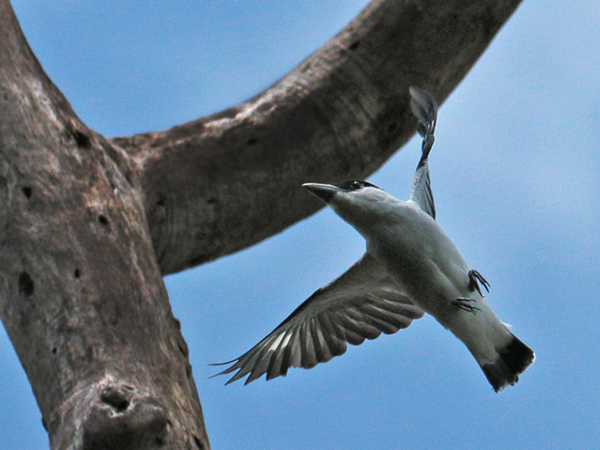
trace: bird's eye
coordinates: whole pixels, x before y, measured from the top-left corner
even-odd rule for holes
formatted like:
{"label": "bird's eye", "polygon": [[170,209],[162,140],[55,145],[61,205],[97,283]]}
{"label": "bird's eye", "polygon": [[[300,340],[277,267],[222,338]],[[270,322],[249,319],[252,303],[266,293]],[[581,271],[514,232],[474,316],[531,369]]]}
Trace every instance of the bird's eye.
{"label": "bird's eye", "polygon": [[353,181],[350,186],[352,190],[357,190],[361,188],[362,188],[362,184],[358,181]]}

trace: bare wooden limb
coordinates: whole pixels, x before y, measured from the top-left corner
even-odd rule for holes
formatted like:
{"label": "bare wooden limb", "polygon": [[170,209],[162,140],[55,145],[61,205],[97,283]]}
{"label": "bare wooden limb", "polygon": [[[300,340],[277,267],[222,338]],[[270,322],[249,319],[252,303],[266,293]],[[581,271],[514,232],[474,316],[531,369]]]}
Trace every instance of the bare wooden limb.
{"label": "bare wooden limb", "polygon": [[47,78],[24,39],[8,0],[0,0],[0,315],[30,381],[53,449],[94,449],[209,448],[202,413],[178,320],[173,317],[150,239],[135,165],[130,158],[80,122],[63,96]]}
{"label": "bare wooden limb", "polygon": [[416,123],[409,110],[408,86],[414,85],[427,89],[442,101],[457,86],[521,0],[453,0],[417,1],[375,0],[353,21],[335,37],[270,88],[244,103],[223,112],[160,132],[149,133],[113,140],[135,156],[141,168],[146,212],[159,264],[163,274],[173,273],[242,249],[276,233],[316,211],[321,205],[299,188],[303,182],[333,182],[355,177],[365,177],[377,169],[414,134]]}
{"label": "bare wooden limb", "polygon": [[229,110],[164,131],[108,140],[82,124],[70,105],[44,73],[23,36],[8,0],[0,0],[0,315],[31,383],[54,449],[145,448],[200,449],[209,447],[200,405],[178,321],[173,317],[161,276],[208,261],[256,243],[314,212],[319,205],[298,188],[303,181],[329,181],[369,175],[413,134],[415,126],[408,105],[408,85],[426,88],[442,100],[457,85],[518,4],[520,0],[449,0],[421,1],[375,0],[337,36],[268,90]]}

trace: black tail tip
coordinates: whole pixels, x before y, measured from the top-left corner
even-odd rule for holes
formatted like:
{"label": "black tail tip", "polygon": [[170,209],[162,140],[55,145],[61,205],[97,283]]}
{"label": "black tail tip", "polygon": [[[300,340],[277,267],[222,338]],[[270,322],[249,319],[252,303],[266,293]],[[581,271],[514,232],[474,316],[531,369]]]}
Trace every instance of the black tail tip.
{"label": "black tail tip", "polygon": [[484,364],[481,367],[485,375],[495,392],[499,392],[509,385],[514,385],[519,379],[519,375],[525,371],[535,360],[535,356],[534,351],[513,335],[511,341],[505,346],[498,350],[498,356],[496,360],[493,364]]}

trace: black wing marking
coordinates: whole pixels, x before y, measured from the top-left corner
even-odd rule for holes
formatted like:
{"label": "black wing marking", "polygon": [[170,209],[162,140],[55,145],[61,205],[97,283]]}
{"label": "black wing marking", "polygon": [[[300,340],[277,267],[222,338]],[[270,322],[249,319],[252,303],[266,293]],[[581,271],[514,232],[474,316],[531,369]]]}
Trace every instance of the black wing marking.
{"label": "black wing marking", "polygon": [[422,317],[424,312],[412,302],[401,286],[395,283],[380,264],[366,253],[361,259],[340,277],[328,285],[318,290],[304,302],[283,322],[255,346],[237,359],[224,363],[233,365],[214,376],[238,371],[227,383],[231,383],[249,374],[245,385],[266,374],[267,380],[286,374],[290,367],[312,368],[319,363],[327,361],[346,352],[347,344],[359,345],[366,339],[375,339],[382,333],[391,334],[409,326],[413,320]]}
{"label": "black wing marking", "polygon": [[427,92],[411,86],[409,89],[411,97],[411,110],[418,120],[418,124],[417,128],[419,133],[423,138],[422,149],[422,155],[417,168],[410,197],[410,199],[416,202],[421,208],[425,212],[435,219],[435,207],[428,167],[428,157],[435,140],[434,135],[437,118],[437,112],[438,106],[436,100]]}

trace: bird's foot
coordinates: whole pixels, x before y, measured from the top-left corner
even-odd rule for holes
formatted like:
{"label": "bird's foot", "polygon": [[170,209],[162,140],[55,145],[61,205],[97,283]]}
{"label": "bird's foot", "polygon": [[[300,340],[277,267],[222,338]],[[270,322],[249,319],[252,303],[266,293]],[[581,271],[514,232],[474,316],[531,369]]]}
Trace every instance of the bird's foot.
{"label": "bird's foot", "polygon": [[451,301],[451,304],[458,309],[460,309],[475,314],[477,310],[478,311],[481,311],[481,309],[477,307],[470,304],[468,303],[473,302],[477,301],[476,300],[468,298],[460,298],[460,297]]}
{"label": "bird's foot", "polygon": [[483,297],[485,297],[479,284],[480,282],[488,293],[490,285],[488,281],[476,270],[471,270],[468,272],[469,282],[469,290],[473,291],[477,290],[479,294]]}

